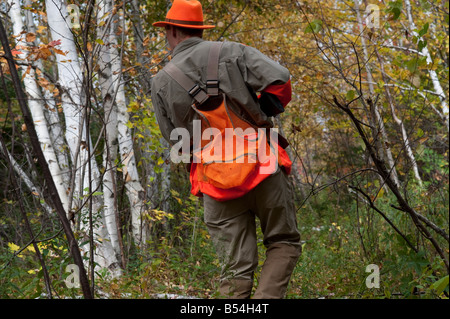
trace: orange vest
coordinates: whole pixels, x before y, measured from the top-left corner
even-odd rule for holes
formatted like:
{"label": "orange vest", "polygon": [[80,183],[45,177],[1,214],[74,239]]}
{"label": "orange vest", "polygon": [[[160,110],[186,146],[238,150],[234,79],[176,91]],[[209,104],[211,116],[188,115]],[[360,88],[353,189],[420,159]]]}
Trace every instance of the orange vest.
{"label": "orange vest", "polygon": [[[243,184],[228,189],[224,189],[203,181],[199,176],[201,176],[201,164],[195,163],[191,163],[190,175],[191,189],[192,194],[198,197],[202,197],[202,194],[206,194],[218,201],[225,201],[241,197],[258,185],[258,184],[271,175],[272,174],[260,174],[259,169],[255,169],[247,178]],[[290,174],[292,165],[292,163],[286,151],[281,146],[277,145],[278,151],[278,165],[283,169],[286,174]],[[260,166],[260,168],[266,167],[271,163],[266,161],[265,165]]]}
{"label": "orange vest", "polygon": [[169,63],[164,70],[183,87],[184,87],[195,100],[192,106],[199,116],[201,123],[201,133],[202,137],[200,141],[194,141],[193,159],[190,171],[191,193],[199,197],[206,194],[218,201],[225,201],[243,196],[276,171],[279,165],[289,175],[292,164],[286,152],[277,142],[278,135],[273,135],[271,131],[267,134],[266,130],[256,128],[236,115],[227,105],[225,94],[219,92],[218,69],[218,62],[221,43],[215,43],[211,46],[207,71],[207,94],[173,64]]}

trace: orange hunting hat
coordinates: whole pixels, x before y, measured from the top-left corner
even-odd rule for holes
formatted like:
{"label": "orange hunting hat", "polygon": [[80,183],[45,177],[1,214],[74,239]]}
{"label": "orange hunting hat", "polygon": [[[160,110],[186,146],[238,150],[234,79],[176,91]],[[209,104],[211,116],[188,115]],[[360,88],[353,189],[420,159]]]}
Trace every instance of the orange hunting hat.
{"label": "orange hunting hat", "polygon": [[174,0],[173,3],[166,16],[165,21],[160,21],[153,23],[153,26],[160,27],[164,27],[167,25],[172,25],[180,27],[188,28],[201,29],[207,29],[214,28],[214,25],[205,25],[203,21],[203,14],[202,7],[200,2],[196,0]]}

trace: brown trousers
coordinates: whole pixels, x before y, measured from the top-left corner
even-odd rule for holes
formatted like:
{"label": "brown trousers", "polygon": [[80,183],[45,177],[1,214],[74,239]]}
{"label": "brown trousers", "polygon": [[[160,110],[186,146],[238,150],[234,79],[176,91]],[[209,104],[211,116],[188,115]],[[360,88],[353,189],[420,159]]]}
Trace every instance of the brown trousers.
{"label": "brown trousers", "polygon": [[255,216],[259,218],[263,237],[263,243],[266,248],[266,258],[260,274],[259,283],[253,298],[261,299],[284,298],[292,272],[301,253],[300,234],[297,227],[296,214],[292,188],[286,174],[279,168],[276,173],[266,179],[250,192],[240,198],[222,202],[217,201],[204,194],[204,219],[221,262],[222,267],[219,291],[220,295],[227,298],[250,298],[252,290],[254,273],[258,265],[258,254]]}

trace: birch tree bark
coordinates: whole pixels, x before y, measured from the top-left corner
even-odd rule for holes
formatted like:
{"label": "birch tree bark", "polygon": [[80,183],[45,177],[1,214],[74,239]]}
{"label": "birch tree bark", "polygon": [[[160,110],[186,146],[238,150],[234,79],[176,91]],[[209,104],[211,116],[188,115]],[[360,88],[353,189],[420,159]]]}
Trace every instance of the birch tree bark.
{"label": "birch tree bark", "polygon": [[[67,186],[63,180],[63,176],[55,152],[52,141],[50,137],[48,124],[44,114],[43,98],[40,88],[37,83],[34,70],[31,66],[31,62],[26,60],[28,59],[24,51],[17,56],[24,61],[30,63],[28,67],[23,64],[20,67],[24,76],[23,80],[26,92],[29,98],[29,107],[32,114],[35,127],[42,150],[52,175],[54,181],[58,191],[58,194],[67,213],[69,206],[69,202],[67,194]],[[28,46],[25,40],[25,34],[20,35],[24,31],[26,32],[22,18],[20,6],[18,0],[7,0],[10,7],[9,13],[13,26],[13,31],[15,35],[19,35],[16,45],[26,52]]]}
{"label": "birch tree bark", "polygon": [[[115,185],[116,175],[115,168],[113,163],[117,158],[117,111],[113,99],[114,94],[113,89],[111,66],[109,47],[110,45],[106,36],[106,43],[99,48],[98,62],[99,68],[98,74],[102,97],[102,101],[104,110],[105,142],[105,149],[103,155],[103,165],[105,172],[103,175],[103,185],[104,211],[106,226],[111,237],[111,243],[117,255],[120,255],[120,251],[116,219],[116,204],[115,195],[116,189]],[[111,17],[111,1],[99,1],[99,9],[97,19],[97,32],[100,39],[108,32],[110,25],[108,22]]]}
{"label": "birch tree bark", "polygon": [[118,153],[117,106],[114,98],[116,94],[111,67],[111,48],[113,44],[109,41],[115,36],[111,27],[113,5],[111,0],[107,0],[98,2],[99,10],[97,18],[98,26],[97,30],[98,38],[103,40],[104,45],[100,46],[98,59],[99,69],[98,74],[103,102],[104,114],[105,136],[106,137],[105,150],[103,156],[103,164],[105,171],[103,178],[103,186],[104,202],[105,220],[108,231],[111,237],[111,243],[118,257],[122,263],[123,268],[126,263],[120,227],[121,227],[117,202],[117,175],[116,171],[117,167]]}
{"label": "birch tree bark", "polygon": [[[147,237],[145,229],[142,224],[141,215],[144,207],[143,198],[143,189],[140,183],[134,153],[131,132],[128,126],[129,118],[124,86],[122,76],[122,61],[121,54],[118,49],[119,43],[116,33],[118,26],[118,21],[123,21],[123,17],[116,13],[120,8],[115,7],[114,1],[110,0],[99,1],[100,8],[98,30],[104,45],[101,45],[99,59],[100,70],[99,75],[105,112],[105,119],[107,143],[107,150],[104,154],[109,156],[109,163],[104,161],[111,171],[106,173],[104,179],[105,201],[106,211],[105,215],[108,229],[112,237],[118,237],[112,241],[116,251],[122,255],[120,235],[117,231],[118,224],[114,219],[118,213],[112,206],[114,182],[117,177],[112,164],[118,157],[117,147],[118,145],[126,192],[130,205],[132,233],[134,241],[139,245],[145,241]],[[125,25],[122,25],[122,36],[125,31]]]}
{"label": "birch tree bark", "polygon": [[[388,137],[385,128],[383,120],[380,114],[376,103],[371,103],[371,112],[374,119],[373,128],[373,136],[376,141],[378,152],[382,153],[384,151],[387,158],[387,162],[389,166],[390,173],[392,176],[394,182],[399,185],[398,175],[395,166],[395,162],[390,149]],[[369,56],[366,43],[364,35],[360,37],[363,50],[364,63],[368,79],[369,91],[371,97],[375,96],[375,91],[373,85],[373,78],[369,63]],[[360,8],[360,4],[359,0],[355,1],[355,12],[356,10],[358,24],[361,35],[364,31],[364,27],[361,15]],[[382,139],[378,138],[380,132]],[[376,131],[378,128],[379,132]]]}
{"label": "birch tree bark", "polygon": [[[118,42],[115,32],[111,32],[110,37],[110,51],[112,78],[113,86],[115,94],[115,102],[117,106],[117,122],[119,150],[121,161],[123,165],[123,171],[124,181],[130,206],[133,238],[136,244],[140,245],[145,243],[148,235],[142,218],[142,214],[145,207],[143,199],[144,191],[139,179],[133,145],[133,141],[130,128],[128,127],[129,117],[127,109],[127,103],[125,93],[125,89],[122,76],[122,64],[121,53],[117,50]],[[116,29],[118,21],[123,21],[124,17],[118,17],[113,19],[113,30]],[[125,23],[122,26],[122,35],[124,35],[125,29]],[[122,44],[124,39],[122,36]]]}
{"label": "birch tree bark", "polygon": [[[90,150],[85,147],[92,145],[89,132],[85,130],[85,113],[82,83],[82,72],[74,39],[68,21],[68,13],[65,1],[57,0],[46,0],[47,19],[53,41],[61,40],[61,49],[68,53],[63,57],[56,55],[59,83],[62,90],[61,97],[66,127],[66,139],[70,150],[73,182],[71,186],[73,190],[74,205],[72,209],[81,211],[80,222],[80,228],[85,234],[89,234],[89,222],[87,217],[88,211],[84,208],[86,199],[92,201],[92,213],[94,217],[94,224],[93,234],[96,247],[95,254],[95,261],[100,267],[109,269],[113,276],[120,275],[121,271],[118,267],[118,263],[105,222],[100,196],[92,196],[93,192],[99,188],[99,170],[94,157],[89,157]],[[81,247],[85,255],[89,254],[90,247],[86,246]],[[91,175],[86,171],[87,167],[91,167]],[[92,189],[86,189],[90,184]],[[89,175],[93,177],[89,181]],[[94,256],[89,256],[92,260]]]}
{"label": "birch tree bark", "polygon": [[[171,195],[170,190],[171,186],[170,169],[170,164],[163,163],[162,171],[160,175],[161,177],[160,199],[161,203],[160,206],[163,211],[170,214],[170,206],[168,201]],[[165,139],[161,138],[160,142],[164,148],[162,156],[164,160],[170,157],[169,153],[170,149],[170,145]],[[166,223],[163,225],[165,226],[168,224]]]}
{"label": "birch tree bark", "polygon": [[[420,186],[422,182],[415,157],[411,147],[407,132],[404,124],[402,120],[397,116],[396,112],[396,108],[388,86],[384,86],[385,91],[387,100],[390,106],[392,115],[394,120],[401,130],[402,136],[403,145],[404,145],[407,156],[409,159],[416,179]],[[379,62],[381,72],[383,80],[386,84],[389,81],[387,77],[385,72],[384,63],[377,49],[375,47],[375,53]]]}
{"label": "birch tree bark", "polygon": [[[66,189],[70,183],[69,163],[66,145],[64,138],[64,133],[54,97],[52,92],[50,92],[48,86],[41,86],[41,88],[43,97],[44,113],[48,123],[48,128],[52,144],[54,148],[59,165],[62,172],[62,178]],[[27,31],[30,33],[37,34],[32,12],[29,10],[25,10],[25,19],[27,27]],[[45,82],[48,82],[42,75],[44,69],[43,64],[41,59],[38,59],[32,62],[35,67],[38,79],[39,78]],[[25,7],[31,8],[32,5],[31,0],[26,0],[24,3]],[[36,39],[33,43],[36,47],[40,44],[37,36]]]}

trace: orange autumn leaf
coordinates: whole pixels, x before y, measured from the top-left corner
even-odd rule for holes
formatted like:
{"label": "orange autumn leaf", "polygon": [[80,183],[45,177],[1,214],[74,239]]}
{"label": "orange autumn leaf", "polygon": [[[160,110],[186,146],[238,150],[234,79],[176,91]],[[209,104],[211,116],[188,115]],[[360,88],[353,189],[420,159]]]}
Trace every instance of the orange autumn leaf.
{"label": "orange autumn leaf", "polygon": [[32,42],[36,40],[36,36],[35,34],[30,32],[31,33],[27,33],[26,36],[26,41],[28,42]]}
{"label": "orange autumn leaf", "polygon": [[12,49],[11,52],[13,56],[19,55],[24,53],[18,50]]}

